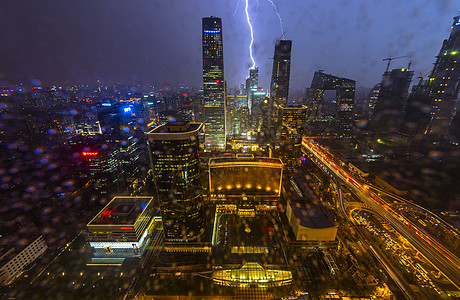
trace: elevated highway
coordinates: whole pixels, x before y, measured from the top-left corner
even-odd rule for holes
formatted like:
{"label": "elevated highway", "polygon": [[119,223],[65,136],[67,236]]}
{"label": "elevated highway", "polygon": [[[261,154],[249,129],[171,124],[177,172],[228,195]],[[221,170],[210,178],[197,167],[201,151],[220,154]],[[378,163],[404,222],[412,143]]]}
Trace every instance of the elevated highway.
{"label": "elevated highway", "polygon": [[336,177],[345,185],[354,192],[357,197],[393,227],[400,234],[404,237],[437,269],[444,274],[447,279],[458,289],[460,289],[460,259],[438,242],[408,222],[404,217],[394,210],[365,183],[352,175],[343,162],[339,161],[336,157],[332,157],[324,148],[304,138],[302,142],[302,151],[313,159],[319,161],[324,168],[325,172]]}

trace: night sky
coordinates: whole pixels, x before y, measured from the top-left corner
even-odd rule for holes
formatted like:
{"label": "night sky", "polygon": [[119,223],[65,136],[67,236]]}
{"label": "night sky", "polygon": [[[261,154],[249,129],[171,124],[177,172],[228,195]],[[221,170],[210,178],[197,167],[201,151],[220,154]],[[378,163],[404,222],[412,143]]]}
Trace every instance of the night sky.
{"label": "night sky", "polygon": [[[230,88],[243,81],[248,74],[250,37],[244,9],[245,0],[164,0],[80,0],[76,1],[50,0],[43,1],[5,0],[0,2],[0,81],[13,83],[20,82],[27,83],[34,78],[46,85],[52,83],[93,83],[98,79],[105,83],[143,81],[157,85],[165,83],[200,86],[202,82],[201,39],[201,17],[214,15],[223,18],[225,75]],[[315,1],[311,0],[274,0],[284,23],[285,38],[293,40],[291,75],[291,90],[303,90],[309,85],[315,69],[323,69],[328,73],[357,80],[357,85],[371,87],[380,80],[387,63],[381,60],[388,56],[410,55],[413,61],[412,68],[417,74],[429,72],[444,39],[448,38],[453,19],[460,7],[458,0],[374,0]],[[255,35],[255,60],[260,69],[260,85],[267,89],[270,79],[274,40],[282,34],[277,16],[268,0],[248,0]],[[392,67],[406,67],[409,59],[399,59],[392,62]]]}

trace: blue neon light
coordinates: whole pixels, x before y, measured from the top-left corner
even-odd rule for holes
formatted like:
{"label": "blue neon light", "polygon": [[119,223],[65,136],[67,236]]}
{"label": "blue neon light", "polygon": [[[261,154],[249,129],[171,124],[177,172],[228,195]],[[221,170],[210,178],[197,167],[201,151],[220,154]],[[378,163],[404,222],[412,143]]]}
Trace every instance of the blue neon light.
{"label": "blue neon light", "polygon": [[220,33],[220,30],[204,30],[204,33]]}
{"label": "blue neon light", "polygon": [[100,105],[105,106],[111,106],[111,103],[103,103]]}
{"label": "blue neon light", "polygon": [[124,107],[124,112],[130,112],[131,110],[131,108],[129,107],[125,108]]}

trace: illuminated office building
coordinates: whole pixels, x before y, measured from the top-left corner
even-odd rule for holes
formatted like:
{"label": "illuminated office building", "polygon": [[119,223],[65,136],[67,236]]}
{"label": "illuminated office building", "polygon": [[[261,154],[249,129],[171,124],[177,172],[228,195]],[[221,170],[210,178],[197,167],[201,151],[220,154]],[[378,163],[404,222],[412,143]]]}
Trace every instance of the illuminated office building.
{"label": "illuminated office building", "polygon": [[321,113],[324,102],[324,95],[325,91],[335,91],[334,99],[335,103],[335,109],[331,116],[336,127],[343,131],[348,131],[352,129],[354,100],[355,94],[355,81],[350,79],[338,77],[333,75],[327,74],[320,71],[316,71],[313,78],[310,88],[307,89],[306,98],[307,116],[309,120],[316,121],[320,120],[325,117]]}
{"label": "illuminated office building", "polygon": [[280,159],[276,158],[260,157],[255,157],[251,154],[237,154],[236,156],[211,158],[209,164],[209,188],[211,200],[243,206],[248,203],[264,204],[267,202],[277,201],[280,197],[283,168],[283,164]]}
{"label": "illuminated office building", "polygon": [[90,246],[95,250],[94,257],[129,257],[142,255],[148,240],[148,227],[154,219],[155,205],[152,197],[137,197],[119,196],[113,198],[87,225]]}
{"label": "illuminated office building", "polygon": [[431,120],[427,132],[429,134],[446,135],[451,121],[452,121],[454,108],[459,92],[460,84],[460,16],[455,16],[450,36],[447,40],[444,40],[442,47],[437,57],[434,67],[430,76],[430,85],[432,96],[432,105]]}
{"label": "illuminated office building", "polygon": [[222,22],[221,19],[216,17],[207,17],[202,19],[203,79],[203,91],[205,118],[205,150],[225,150],[226,141],[225,118],[225,87],[224,72]]}
{"label": "illuminated office building", "polygon": [[306,107],[298,105],[280,105],[279,110],[279,115],[278,119],[281,121],[280,128],[279,149],[277,149],[278,156],[283,162],[285,166],[285,170],[289,172],[294,170],[299,164],[301,143],[303,132],[303,128],[305,124],[306,112]]}
{"label": "illuminated office building", "polygon": [[70,141],[73,143],[81,143],[74,146],[74,154],[81,165],[83,174],[90,180],[95,190],[96,190],[100,193],[105,193],[119,190],[124,186],[124,182],[121,163],[120,160],[120,152],[118,148],[113,146],[97,144],[92,141],[82,140],[78,141]]}
{"label": "illuminated office building", "polygon": [[203,129],[203,123],[175,122],[170,122],[156,128],[148,133],[148,143],[155,180],[160,202],[160,206],[166,241],[173,242],[183,242],[196,241],[204,229],[204,215],[203,198],[201,193],[199,152],[200,135]]}
{"label": "illuminated office building", "polygon": [[277,40],[275,44],[275,48],[274,52],[272,74],[270,88],[269,111],[270,117],[276,119],[278,106],[282,104],[287,104],[288,98],[290,75],[291,50],[292,46],[292,40]]}

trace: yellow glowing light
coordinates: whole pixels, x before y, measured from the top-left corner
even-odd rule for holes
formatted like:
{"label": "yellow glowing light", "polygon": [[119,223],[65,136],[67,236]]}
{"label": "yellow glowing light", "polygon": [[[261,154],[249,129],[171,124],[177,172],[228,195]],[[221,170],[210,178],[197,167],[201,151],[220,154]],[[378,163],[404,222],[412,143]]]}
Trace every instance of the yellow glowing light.
{"label": "yellow glowing light", "polygon": [[227,189],[231,189],[233,187],[231,185],[227,185],[226,187]]}
{"label": "yellow glowing light", "polygon": [[252,185],[251,184],[247,184],[246,186],[248,189],[252,187]]}

